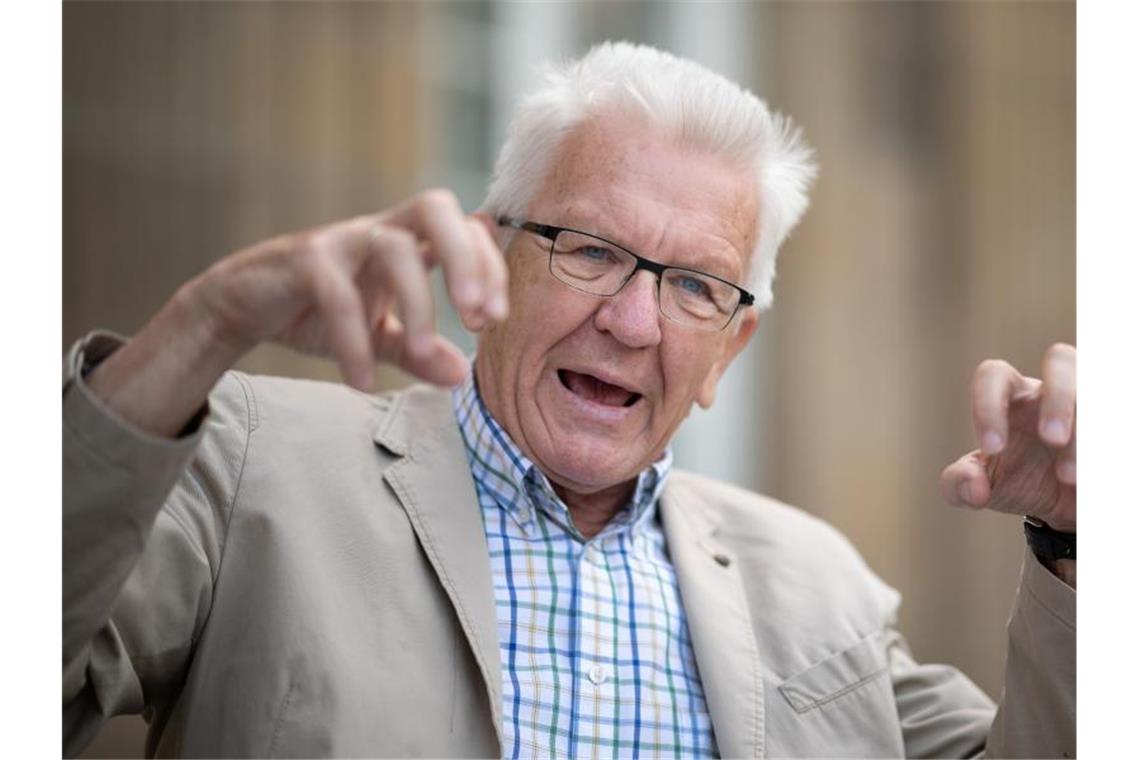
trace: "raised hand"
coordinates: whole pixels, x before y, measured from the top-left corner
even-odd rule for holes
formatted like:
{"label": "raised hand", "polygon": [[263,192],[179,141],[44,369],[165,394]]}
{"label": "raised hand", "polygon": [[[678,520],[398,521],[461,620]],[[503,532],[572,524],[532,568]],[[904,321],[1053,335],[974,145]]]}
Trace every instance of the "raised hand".
{"label": "raised hand", "polygon": [[336,359],[348,383],[363,390],[370,386],[374,361],[393,363],[422,379],[438,383],[457,383],[466,372],[466,360],[458,348],[435,332],[435,313],[428,276],[432,267],[442,265],[449,295],[468,329],[480,330],[488,320],[503,319],[507,310],[505,291],[507,273],[501,255],[484,226],[464,214],[451,192],[435,190],[420,194],[391,210],[274,238],[227,257],[198,278],[191,290],[207,315],[217,323],[218,337],[244,351],[264,340],[274,340],[304,352]]}
{"label": "raised hand", "polygon": [[183,286],[149,322],[140,333],[95,368],[87,385],[116,413],[145,431],[164,436],[176,435],[202,405],[218,378],[240,357],[262,341],[276,341],[305,352],[336,359],[347,382],[362,391],[371,387],[375,361],[391,362],[423,380],[441,384],[458,384],[467,370],[467,361],[458,348],[435,332],[435,313],[428,272],[440,264],[449,294],[467,328],[474,331],[507,315],[507,267],[487,228],[473,217],[464,215],[453,193],[431,189],[392,209],[266,240],[226,257]]}
{"label": "raised hand", "polygon": [[1076,348],[1059,342],[1048,349],[1043,360],[1041,379],[1023,376],[1006,361],[990,360],[980,363],[973,378],[972,399],[974,426],[980,446],[944,469],[940,481],[941,494],[950,504],[1036,517],[1058,531],[1076,532]]}

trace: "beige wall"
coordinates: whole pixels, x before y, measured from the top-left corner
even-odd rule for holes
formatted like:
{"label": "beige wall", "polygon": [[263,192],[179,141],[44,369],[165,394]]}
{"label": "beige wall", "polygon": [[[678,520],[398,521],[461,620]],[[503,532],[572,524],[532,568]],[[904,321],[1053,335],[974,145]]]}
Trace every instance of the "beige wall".
{"label": "beige wall", "polygon": [[[775,307],[761,322],[763,349],[745,355],[766,381],[740,419],[759,428],[755,470],[736,479],[827,518],[848,534],[881,576],[904,593],[902,626],[919,658],[954,662],[996,697],[1000,687],[1006,616],[1022,554],[1017,520],[955,511],[940,504],[935,483],[942,466],[972,446],[966,384],[977,361],[1002,355],[1032,373],[1049,342],[1075,339],[1075,160],[1074,7],[1072,3],[800,3],[755,5],[751,86],[802,124],[823,165],[813,207],[781,257]],[[382,207],[419,188],[437,151],[455,149],[444,114],[463,115],[462,104],[429,76],[437,62],[469,90],[486,72],[464,64],[465,47],[440,47],[440,29],[475,26],[520,10],[512,5],[71,3],[64,5],[64,307],[62,347],[96,325],[131,334],[184,281],[227,252],[266,236]],[[577,51],[610,28],[654,42],[656,6],[601,3],[577,13]],[[251,371],[334,378],[333,367],[276,349],[258,349],[242,362]],[[87,756],[141,754],[138,718],[116,719]]]}
{"label": "beige wall", "polygon": [[1018,520],[992,514],[969,514],[943,506],[937,492],[937,478],[944,465],[974,447],[968,393],[972,370],[981,359],[1000,356],[1036,376],[1044,350],[1053,340],[1075,341],[1075,15],[1072,3],[803,4],[775,5],[770,19],[775,86],[770,97],[798,119],[818,150],[822,171],[807,220],[781,255],[775,308],[758,339],[774,342],[773,423],[767,430],[769,492],[829,519],[851,537],[875,569],[903,593],[902,625],[918,657],[954,662],[997,697],[1004,654],[1004,625],[1019,569],[1022,541]]}
{"label": "beige wall", "polygon": [[[129,334],[137,330],[179,285],[225,254],[269,236],[383,208],[405,196],[413,187],[420,150],[420,94],[417,37],[420,8],[414,3],[67,3],[64,7],[64,202],[64,346],[96,325]],[[247,370],[334,378],[332,367],[273,348],[255,350],[241,365]]]}

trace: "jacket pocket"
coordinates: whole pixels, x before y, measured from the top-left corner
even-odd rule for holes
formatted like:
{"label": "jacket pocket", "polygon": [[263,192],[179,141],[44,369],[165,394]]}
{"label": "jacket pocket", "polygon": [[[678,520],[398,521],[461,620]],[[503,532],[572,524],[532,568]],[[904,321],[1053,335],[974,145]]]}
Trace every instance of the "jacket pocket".
{"label": "jacket pocket", "polygon": [[855,690],[874,680],[885,673],[888,666],[882,632],[875,632],[860,640],[857,644],[833,655],[784,681],[778,688],[785,699],[797,713],[803,713]]}

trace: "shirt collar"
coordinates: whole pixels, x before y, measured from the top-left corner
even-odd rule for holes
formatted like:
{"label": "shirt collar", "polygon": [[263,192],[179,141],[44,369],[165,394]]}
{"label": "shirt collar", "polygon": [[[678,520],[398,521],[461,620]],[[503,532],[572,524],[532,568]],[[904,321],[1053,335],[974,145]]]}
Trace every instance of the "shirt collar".
{"label": "shirt collar", "polygon": [[[540,510],[580,540],[586,540],[574,526],[567,506],[557,495],[548,479],[520,450],[482,402],[472,368],[463,383],[452,391],[453,407],[468,457],[473,477],[526,533],[532,527],[536,509]],[[602,531],[602,535],[627,529],[636,534],[647,521],[652,520],[656,510],[656,504],[672,466],[673,456],[671,449],[667,448],[660,458],[639,474],[632,499],[610,522]]]}

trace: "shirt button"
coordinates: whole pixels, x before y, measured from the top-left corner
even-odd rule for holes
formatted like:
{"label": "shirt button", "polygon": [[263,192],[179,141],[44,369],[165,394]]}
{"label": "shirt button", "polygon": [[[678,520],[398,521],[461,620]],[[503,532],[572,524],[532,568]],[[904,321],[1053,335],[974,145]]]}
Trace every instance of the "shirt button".
{"label": "shirt button", "polygon": [[601,685],[606,681],[607,675],[605,668],[600,665],[593,665],[588,672],[588,677],[591,682],[596,685]]}

